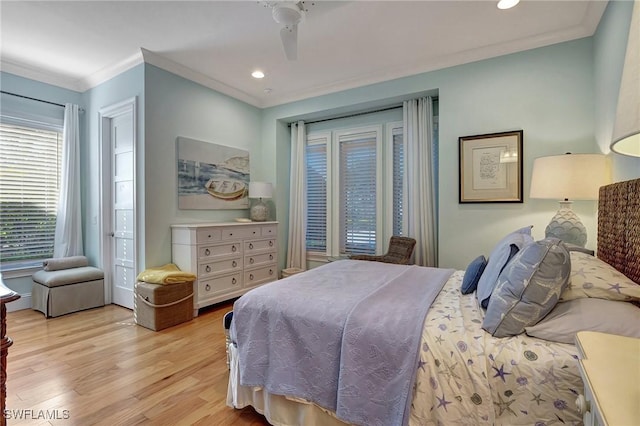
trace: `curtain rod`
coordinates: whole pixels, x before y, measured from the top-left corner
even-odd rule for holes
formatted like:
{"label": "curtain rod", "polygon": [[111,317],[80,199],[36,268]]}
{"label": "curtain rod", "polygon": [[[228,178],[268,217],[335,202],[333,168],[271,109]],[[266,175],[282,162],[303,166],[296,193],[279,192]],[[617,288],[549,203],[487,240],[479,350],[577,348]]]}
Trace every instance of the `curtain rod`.
{"label": "curtain rod", "polygon": [[[334,117],[332,118],[320,119],[312,121],[308,121],[302,120],[307,125],[317,123],[334,120],[354,117],[364,115],[381,112],[402,108],[402,104],[396,105],[376,110],[349,114],[341,116]],[[288,127],[290,127],[292,123],[288,123]]]}
{"label": "curtain rod", "polygon": [[[65,108],[65,105],[49,101],[18,94],[2,90],[0,90],[0,93],[9,95],[17,97],[35,101]],[[79,108],[80,113],[81,112],[85,112],[83,108]]]}

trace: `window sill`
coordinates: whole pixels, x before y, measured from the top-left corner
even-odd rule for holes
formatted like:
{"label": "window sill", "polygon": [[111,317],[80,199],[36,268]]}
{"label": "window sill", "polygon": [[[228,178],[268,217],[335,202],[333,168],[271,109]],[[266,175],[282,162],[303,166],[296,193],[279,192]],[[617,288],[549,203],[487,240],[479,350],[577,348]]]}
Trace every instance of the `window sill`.
{"label": "window sill", "polygon": [[27,262],[20,264],[9,264],[0,266],[0,272],[5,280],[6,279],[26,277],[30,277],[34,273],[42,269],[42,261],[38,261],[36,262]]}

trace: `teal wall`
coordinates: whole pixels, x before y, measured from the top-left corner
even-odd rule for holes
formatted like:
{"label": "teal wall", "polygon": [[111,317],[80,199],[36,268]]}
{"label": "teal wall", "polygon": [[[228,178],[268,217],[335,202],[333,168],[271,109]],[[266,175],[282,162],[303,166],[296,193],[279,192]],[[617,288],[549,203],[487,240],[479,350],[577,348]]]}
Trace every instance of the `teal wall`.
{"label": "teal wall", "polygon": [[[602,152],[609,153],[615,119],[620,84],[633,6],[634,1],[610,1],[600,22],[594,37],[594,62],[593,66],[595,79],[594,92],[596,101],[596,139]],[[614,181],[622,181],[640,177],[640,158],[625,156],[611,152],[613,176]]]}
{"label": "teal wall", "polygon": [[[137,212],[138,223],[144,223],[145,217],[144,203],[139,202],[144,198],[145,187],[144,174],[145,129],[143,125],[144,117],[145,92],[144,87],[144,65],[140,64],[89,90],[83,94],[88,110],[86,118],[87,132],[85,143],[86,149],[82,152],[83,175],[83,211],[85,250],[85,254],[90,260],[92,264],[102,266],[102,236],[100,232],[101,208],[109,208],[101,203],[101,174],[102,170],[99,131],[100,127],[99,118],[101,110],[132,98],[136,98],[137,106],[137,120],[136,195],[139,208]],[[139,242],[144,240],[143,229],[138,229],[138,259],[144,264],[145,253],[144,245]]]}
{"label": "teal wall", "polygon": [[[276,182],[278,220],[286,224],[289,151],[288,133],[283,123],[293,118],[330,116],[339,111],[357,110],[370,105],[388,104],[427,93],[439,93],[439,253],[439,266],[463,269],[469,261],[480,254],[488,254],[493,246],[503,235],[519,227],[533,224],[536,238],[544,237],[544,228],[557,209],[557,203],[552,200],[529,200],[528,195],[533,158],[569,151],[579,153],[597,152],[594,130],[594,115],[592,38],[575,41],[436,71],[266,109],[263,118],[263,177]],[[458,205],[458,137],[462,136],[505,131],[524,129],[524,204],[486,204]],[[595,244],[595,202],[576,202],[574,206],[592,235],[589,245]],[[285,252],[286,239],[282,239],[281,250]]]}
{"label": "teal wall", "polygon": [[146,231],[145,246],[147,267],[162,265],[171,261],[171,241],[170,224],[175,223],[232,220],[237,217],[248,217],[247,210],[179,210],[177,200],[177,179],[176,140],[178,136],[249,150],[252,178],[255,169],[262,162],[259,150],[261,136],[260,132],[261,110],[257,108],[151,65],[145,65],[145,89],[146,97],[144,126],[146,130],[145,165],[144,180],[146,184],[146,193],[144,203],[146,211],[144,226]]}

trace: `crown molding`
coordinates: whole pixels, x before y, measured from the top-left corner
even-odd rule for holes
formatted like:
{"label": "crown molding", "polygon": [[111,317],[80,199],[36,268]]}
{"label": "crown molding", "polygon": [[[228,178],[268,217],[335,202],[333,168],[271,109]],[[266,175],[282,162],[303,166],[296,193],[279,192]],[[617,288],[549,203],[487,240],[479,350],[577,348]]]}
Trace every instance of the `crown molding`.
{"label": "crown molding", "polygon": [[145,62],[155,66],[194,82],[259,108],[263,107],[262,102],[258,99],[244,92],[205,75],[190,68],[169,59],[163,56],[143,48],[140,48]]}
{"label": "crown molding", "polygon": [[141,52],[136,52],[136,53],[125,59],[117,63],[107,66],[79,81],[82,92],[93,88],[128,70],[142,63],[143,63],[143,56]]}
{"label": "crown molding", "polygon": [[29,79],[56,86],[66,89],[78,92],[82,92],[82,86],[79,80],[67,77],[38,68],[32,67],[22,64],[18,64],[3,58],[0,62],[0,71],[12,74]]}

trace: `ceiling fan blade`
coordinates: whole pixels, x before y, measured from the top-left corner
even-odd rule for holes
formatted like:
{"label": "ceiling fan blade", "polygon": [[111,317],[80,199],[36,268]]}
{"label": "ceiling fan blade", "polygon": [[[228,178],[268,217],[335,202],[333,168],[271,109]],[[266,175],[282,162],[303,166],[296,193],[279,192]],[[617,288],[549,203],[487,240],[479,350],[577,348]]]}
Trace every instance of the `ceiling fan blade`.
{"label": "ceiling fan blade", "polygon": [[285,53],[288,60],[297,60],[297,25],[289,25],[291,26],[286,26],[281,29],[280,35]]}

